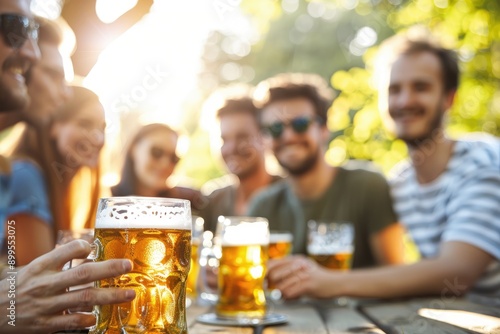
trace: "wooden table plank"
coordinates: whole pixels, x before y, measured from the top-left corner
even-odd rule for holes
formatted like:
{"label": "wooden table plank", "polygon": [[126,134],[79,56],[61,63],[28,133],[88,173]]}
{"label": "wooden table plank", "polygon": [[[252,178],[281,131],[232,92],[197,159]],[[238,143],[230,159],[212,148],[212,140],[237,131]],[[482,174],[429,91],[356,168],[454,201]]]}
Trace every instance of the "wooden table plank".
{"label": "wooden table plank", "polygon": [[286,315],[288,318],[288,323],[280,326],[271,326],[264,329],[263,334],[286,334],[290,333],[297,334],[329,334],[320,315],[314,306],[308,303],[297,301],[296,302],[288,301],[286,302],[270,304],[269,311],[275,313]]}
{"label": "wooden table plank", "polygon": [[385,332],[382,331],[370,321],[360,314],[355,307],[355,303],[351,302],[344,298],[339,304],[339,300],[321,301],[311,301],[324,320],[329,333],[341,334],[348,333],[366,333],[380,334]]}
{"label": "wooden table plank", "polygon": [[[282,314],[288,316],[288,323],[280,325],[271,326],[267,326],[261,329],[263,334],[329,334],[320,315],[313,306],[307,303],[297,302],[288,302],[285,304],[270,304],[268,308],[268,312]],[[254,328],[250,327],[242,327],[214,326],[197,323],[191,321],[198,316],[200,311],[213,312],[213,309],[202,309],[196,308],[188,308],[188,322],[190,325],[189,330],[189,334],[215,333],[220,334],[252,334],[258,332],[257,329],[254,333]]]}
{"label": "wooden table plank", "polygon": [[361,310],[381,328],[392,333],[423,333],[427,334],[460,333],[471,333],[471,331],[464,329],[442,322],[422,317],[418,314],[418,310],[423,308],[438,309],[463,310],[490,315],[496,316],[500,315],[500,310],[470,302],[464,299],[454,298],[447,299],[436,297],[434,298],[420,298],[402,301],[386,302],[379,301],[372,305],[368,304],[360,307]]}

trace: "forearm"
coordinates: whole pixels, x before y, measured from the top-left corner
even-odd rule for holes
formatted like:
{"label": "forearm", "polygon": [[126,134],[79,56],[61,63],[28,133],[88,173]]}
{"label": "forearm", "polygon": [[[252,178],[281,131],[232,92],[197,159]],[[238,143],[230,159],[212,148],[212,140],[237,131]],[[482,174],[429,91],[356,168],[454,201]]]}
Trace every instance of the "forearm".
{"label": "forearm", "polygon": [[445,294],[449,296],[450,293],[457,295],[463,295],[468,288],[473,284],[474,279],[467,275],[452,265],[447,265],[438,260],[424,260],[414,264],[353,271],[345,273],[345,275],[336,275],[329,289],[329,297],[341,295],[356,297],[387,298],[392,298],[425,295],[441,295]]}

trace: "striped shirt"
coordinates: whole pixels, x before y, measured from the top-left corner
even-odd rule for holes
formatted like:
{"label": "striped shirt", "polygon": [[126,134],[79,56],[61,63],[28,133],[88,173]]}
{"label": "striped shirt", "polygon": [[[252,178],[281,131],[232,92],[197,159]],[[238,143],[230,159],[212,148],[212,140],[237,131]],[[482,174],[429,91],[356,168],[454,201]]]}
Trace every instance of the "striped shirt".
{"label": "striped shirt", "polygon": [[462,140],[456,142],[452,156],[445,171],[433,182],[423,185],[418,183],[414,169],[407,161],[398,166],[390,181],[395,208],[401,221],[407,228],[423,258],[437,257],[441,243],[451,241],[460,241],[474,246],[490,254],[495,259],[468,294],[477,301],[500,306],[500,140],[490,140],[486,141],[472,140]]}

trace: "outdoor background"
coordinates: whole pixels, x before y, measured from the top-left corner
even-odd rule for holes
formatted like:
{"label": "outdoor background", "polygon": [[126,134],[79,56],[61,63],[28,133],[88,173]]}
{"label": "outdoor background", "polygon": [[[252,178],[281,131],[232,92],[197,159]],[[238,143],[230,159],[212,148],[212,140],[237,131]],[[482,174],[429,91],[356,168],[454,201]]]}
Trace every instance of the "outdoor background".
{"label": "outdoor background", "polygon": [[[203,111],[203,102],[217,87],[237,82],[255,84],[268,77],[283,72],[314,72],[325,78],[337,92],[337,97],[329,111],[329,127],[332,133],[326,159],[336,166],[350,159],[372,160],[385,172],[406,156],[405,144],[394,140],[384,129],[379,116],[376,93],[371,78],[371,62],[378,45],[387,37],[416,24],[424,25],[447,46],[458,50],[463,73],[457,99],[449,118],[449,134],[456,137],[468,132],[481,131],[500,135],[500,0],[337,0],[312,1],[298,0],[156,0],[149,14],[107,47],[82,83],[98,93],[107,110],[107,157],[111,157],[106,183],[114,183],[126,140],[141,123],[163,122],[183,129],[187,139],[181,146],[184,154],[175,174],[181,184],[199,187],[206,181],[226,173],[221,160],[210,146],[210,130],[214,128],[213,115]],[[134,5],[135,0],[99,0],[110,5],[101,9],[101,15],[111,21],[124,10]],[[40,12],[57,16],[57,6],[47,7],[48,1],[39,0],[37,5]],[[54,1],[60,7],[62,1]]]}

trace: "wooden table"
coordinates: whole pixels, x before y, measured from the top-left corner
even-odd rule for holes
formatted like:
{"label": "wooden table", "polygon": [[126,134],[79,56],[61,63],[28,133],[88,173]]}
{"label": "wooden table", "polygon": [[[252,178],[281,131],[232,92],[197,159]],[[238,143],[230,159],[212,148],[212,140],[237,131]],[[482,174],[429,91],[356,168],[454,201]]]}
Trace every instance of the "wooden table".
{"label": "wooden table", "polygon": [[[222,326],[205,325],[197,322],[196,317],[201,314],[214,311],[211,307],[194,305],[188,308],[188,322],[190,334],[253,334],[257,333],[270,334],[326,334],[349,333],[420,333],[424,334],[459,333],[485,333],[481,328],[482,323],[476,323],[474,328],[464,329],[450,324],[420,316],[418,312],[423,309],[434,309],[463,310],[500,318],[500,308],[488,307],[470,302],[464,299],[443,299],[436,297],[434,298],[419,298],[393,301],[373,300],[350,300],[346,303],[319,301],[287,302],[270,305],[270,311],[288,316],[289,322],[283,325],[270,326],[261,328]],[[490,329],[487,333],[500,334],[500,321],[496,330]]]}
{"label": "wooden table", "polygon": [[[500,334],[500,308],[488,307],[470,302],[464,299],[434,297],[436,298],[418,298],[392,301],[382,300],[360,300],[344,299],[332,301],[301,301],[272,303],[269,307],[270,312],[282,314],[288,317],[288,323],[281,325],[262,327],[238,327],[205,325],[196,321],[196,317],[204,313],[213,312],[213,307],[207,306],[191,305],[187,310],[187,318],[189,330],[189,334],[326,334],[369,333],[376,334],[380,333],[395,334],[449,334],[481,333]],[[480,321],[476,321],[475,326],[464,329],[450,324],[420,316],[418,310],[429,309],[463,310],[485,315],[493,316],[497,323],[496,328],[485,329]],[[62,333],[88,333],[85,331],[71,331]]]}

